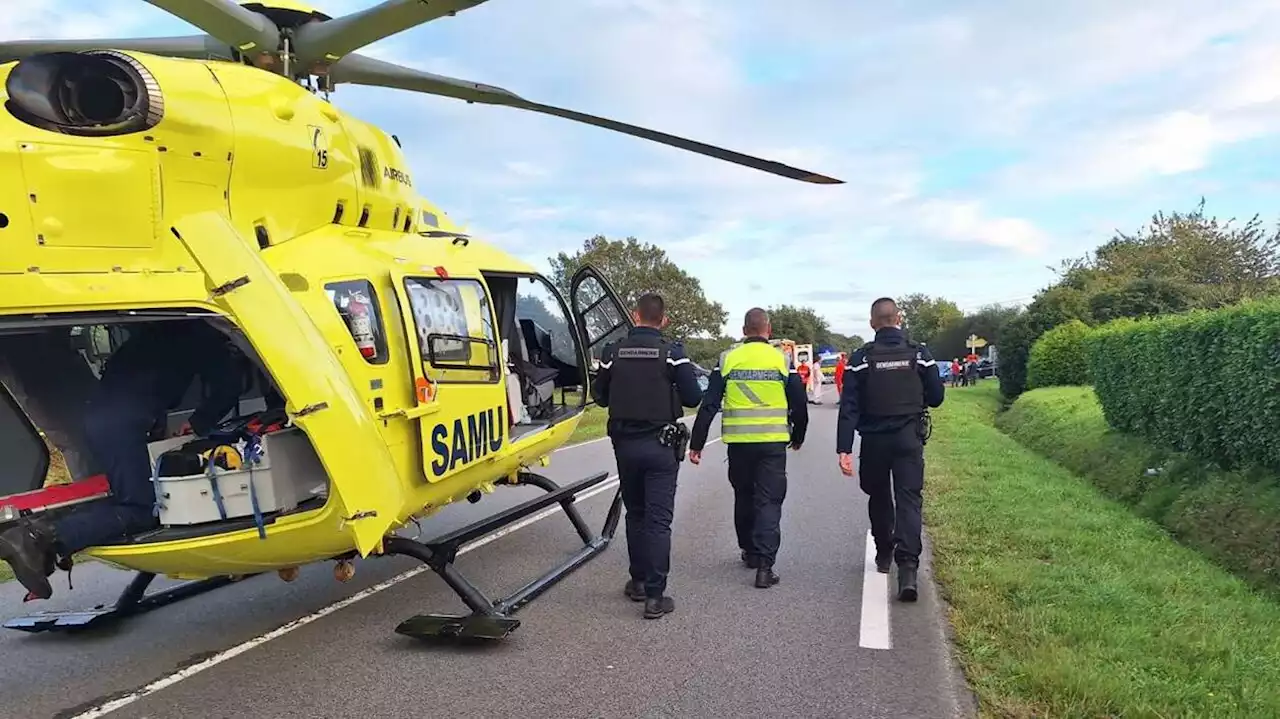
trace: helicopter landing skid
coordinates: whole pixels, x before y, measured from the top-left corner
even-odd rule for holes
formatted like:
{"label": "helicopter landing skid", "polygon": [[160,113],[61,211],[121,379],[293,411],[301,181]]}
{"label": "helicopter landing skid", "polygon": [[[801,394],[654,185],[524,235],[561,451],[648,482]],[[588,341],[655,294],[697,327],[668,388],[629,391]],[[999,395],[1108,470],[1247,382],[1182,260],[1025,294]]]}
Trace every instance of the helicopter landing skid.
{"label": "helicopter landing skid", "polygon": [[5,628],[32,633],[85,630],[105,625],[216,589],[234,581],[229,577],[218,577],[186,582],[164,590],[147,595],[146,590],[157,576],[150,573],[138,572],[113,605],[106,604],[83,610],[41,612],[12,619],[4,623]]}
{"label": "helicopter landing skid", "polygon": [[[421,615],[404,620],[396,629],[396,633],[415,638],[502,639],[521,625],[514,615],[518,610],[605,550],[613,539],[621,516],[621,488],[615,493],[600,534],[593,534],[575,506],[576,495],[607,480],[609,473],[602,472],[562,488],[547,477],[531,473],[521,473],[514,485],[527,484],[546,490],[546,494],[426,543],[400,537],[388,538],[384,545],[385,553],[412,557],[426,563],[458,595],[471,611],[467,616]],[[558,502],[585,546],[557,566],[504,599],[491,601],[457,569],[455,564],[460,548],[465,544],[507,527]]]}

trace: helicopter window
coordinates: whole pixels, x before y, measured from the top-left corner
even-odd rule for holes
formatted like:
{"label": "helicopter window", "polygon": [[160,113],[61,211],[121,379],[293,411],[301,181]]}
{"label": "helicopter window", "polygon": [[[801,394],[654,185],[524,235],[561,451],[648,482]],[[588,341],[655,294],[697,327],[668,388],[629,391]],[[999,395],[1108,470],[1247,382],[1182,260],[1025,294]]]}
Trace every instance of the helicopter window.
{"label": "helicopter window", "polygon": [[580,364],[571,322],[560,300],[547,282],[539,277],[521,277],[518,284],[516,302],[516,318],[522,330],[530,323],[538,330],[535,336],[540,340],[549,334],[549,342],[539,342],[535,345],[527,334],[521,338],[528,344],[527,350],[530,357],[543,357],[542,365],[554,365],[548,359],[576,369]]}
{"label": "helicopter window", "polygon": [[475,279],[405,278],[405,285],[418,335],[421,357],[435,371],[423,373],[438,382],[491,383],[500,380],[499,356],[491,304],[484,286]]}
{"label": "helicopter window", "polygon": [[361,355],[371,364],[385,364],[388,360],[385,334],[373,284],[366,280],[350,280],[329,283],[325,285],[326,292],[348,329]]}

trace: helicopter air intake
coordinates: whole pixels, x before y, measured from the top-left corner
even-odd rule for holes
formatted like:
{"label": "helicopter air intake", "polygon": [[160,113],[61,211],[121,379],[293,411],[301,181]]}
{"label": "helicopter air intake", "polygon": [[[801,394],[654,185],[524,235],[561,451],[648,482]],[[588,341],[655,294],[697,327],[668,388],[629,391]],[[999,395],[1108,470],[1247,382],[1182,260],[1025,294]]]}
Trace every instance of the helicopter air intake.
{"label": "helicopter air intake", "polygon": [[164,104],[158,84],[144,66],[126,54],[112,51],[95,51],[83,53],[60,52],[37,55],[19,63],[8,76],[4,87],[9,97],[6,107],[14,117],[41,129],[73,135],[92,136],[121,135],[150,129],[162,120]]}

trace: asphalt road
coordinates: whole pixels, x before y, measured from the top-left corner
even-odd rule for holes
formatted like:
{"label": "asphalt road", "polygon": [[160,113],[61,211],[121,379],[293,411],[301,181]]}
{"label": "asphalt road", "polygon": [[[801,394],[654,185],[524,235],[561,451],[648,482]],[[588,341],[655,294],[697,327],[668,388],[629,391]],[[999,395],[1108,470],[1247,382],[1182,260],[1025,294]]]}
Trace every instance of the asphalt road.
{"label": "asphalt road", "polygon": [[[670,590],[677,601],[676,613],[657,621],[641,620],[640,607],[620,595],[626,576],[626,544],[621,528],[613,547],[519,612],[522,626],[502,643],[465,647],[418,642],[392,632],[400,620],[420,612],[459,612],[462,604],[430,571],[403,577],[416,563],[398,558],[361,561],[352,582],[334,582],[329,564],[307,567],[293,584],[271,575],[255,577],[86,636],[0,632],[0,717],[360,717],[420,715],[529,718],[626,717],[970,717],[972,702],[952,662],[928,558],[922,566],[920,602],[903,605],[888,597],[889,581],[873,572],[863,587],[867,528],[864,499],[855,483],[839,474],[832,449],[836,412],[829,405],[815,408],[809,443],[789,458],[789,485],[777,571],[783,582],[765,591],[752,587],[753,572],[738,563],[723,443],[709,444],[701,466],[683,465],[675,515]],[[559,511],[466,553],[458,566],[493,597],[513,590],[581,545]],[[93,562],[76,568],[70,593],[60,572],[54,598],[39,609],[76,608],[113,600],[129,576]],[[604,441],[564,449],[556,454],[546,474],[565,482],[614,467],[610,446]],[[538,494],[536,489],[501,489],[477,504],[449,507],[425,531],[434,536]],[[580,501],[581,511],[597,529],[614,494],[612,488]],[[0,585],[0,620],[23,613],[20,586]]]}

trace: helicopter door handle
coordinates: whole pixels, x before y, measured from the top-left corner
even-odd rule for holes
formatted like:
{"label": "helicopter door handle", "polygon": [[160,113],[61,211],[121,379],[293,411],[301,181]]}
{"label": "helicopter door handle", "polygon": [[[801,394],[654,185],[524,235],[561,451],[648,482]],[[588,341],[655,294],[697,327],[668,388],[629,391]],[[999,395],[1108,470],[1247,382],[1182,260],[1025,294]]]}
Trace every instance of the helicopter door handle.
{"label": "helicopter door handle", "polygon": [[390,412],[380,414],[378,418],[386,420],[400,417],[411,420],[420,418],[439,411],[441,405],[435,404],[426,404],[407,409],[403,408]]}

